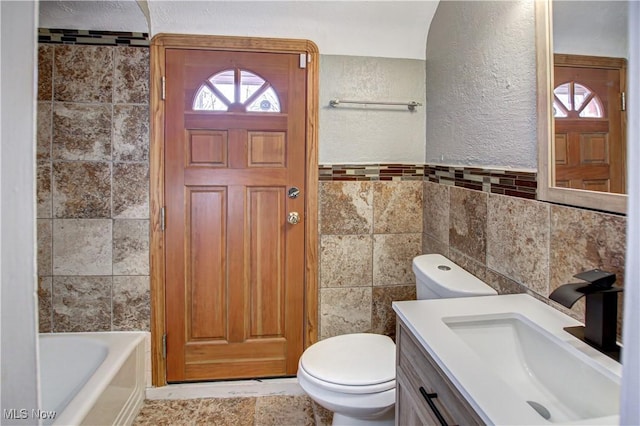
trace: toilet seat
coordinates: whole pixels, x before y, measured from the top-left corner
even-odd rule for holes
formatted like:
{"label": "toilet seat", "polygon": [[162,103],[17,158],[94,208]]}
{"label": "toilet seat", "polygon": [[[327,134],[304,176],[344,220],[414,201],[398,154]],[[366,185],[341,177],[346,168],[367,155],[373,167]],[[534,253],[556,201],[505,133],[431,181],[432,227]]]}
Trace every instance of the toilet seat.
{"label": "toilet seat", "polygon": [[396,379],[373,385],[362,385],[358,386],[348,385],[343,385],[321,380],[309,374],[300,364],[297,373],[299,381],[301,379],[305,380],[313,385],[326,391],[344,394],[357,394],[361,395],[381,393],[387,391],[395,389],[396,383]]}
{"label": "toilet seat", "polygon": [[395,344],[388,336],[366,333],[357,333],[328,338],[313,345],[304,352],[299,362],[299,374],[304,374],[306,379],[318,386],[331,391],[355,394],[363,394],[381,392],[391,389],[395,387]]}

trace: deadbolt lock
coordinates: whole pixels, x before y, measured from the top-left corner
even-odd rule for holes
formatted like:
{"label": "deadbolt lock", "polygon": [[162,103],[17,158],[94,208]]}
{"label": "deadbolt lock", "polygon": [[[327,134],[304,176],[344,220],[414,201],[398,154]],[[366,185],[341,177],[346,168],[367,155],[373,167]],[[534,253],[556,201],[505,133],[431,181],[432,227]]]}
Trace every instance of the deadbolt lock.
{"label": "deadbolt lock", "polygon": [[294,186],[294,187],[289,188],[288,192],[287,194],[289,198],[293,199],[297,198],[300,194],[300,192],[299,188]]}

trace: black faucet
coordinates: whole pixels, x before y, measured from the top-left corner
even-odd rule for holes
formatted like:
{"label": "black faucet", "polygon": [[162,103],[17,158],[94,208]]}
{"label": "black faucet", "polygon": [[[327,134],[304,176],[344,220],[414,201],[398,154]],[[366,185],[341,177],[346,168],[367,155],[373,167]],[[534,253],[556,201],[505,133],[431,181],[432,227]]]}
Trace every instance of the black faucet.
{"label": "black faucet", "polygon": [[624,289],[620,287],[612,286],[616,279],[615,273],[606,272],[599,269],[595,269],[574,275],[574,277],[587,282],[566,284],[556,288],[548,297],[568,308],[572,307],[581,297],[586,296],[585,326],[566,327],[565,330],[617,361],[620,361],[620,346],[616,343],[617,315],[617,294]]}

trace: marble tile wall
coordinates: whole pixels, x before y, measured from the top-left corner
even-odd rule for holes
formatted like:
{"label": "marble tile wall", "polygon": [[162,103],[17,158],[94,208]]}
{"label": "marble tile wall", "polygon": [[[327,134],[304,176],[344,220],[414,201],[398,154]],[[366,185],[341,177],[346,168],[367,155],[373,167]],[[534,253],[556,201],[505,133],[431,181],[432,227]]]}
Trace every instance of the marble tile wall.
{"label": "marble tile wall", "polygon": [[395,336],[395,315],[391,308],[391,301],[415,299],[415,284],[411,267],[412,258],[422,252],[422,182],[413,180],[391,181],[319,181],[319,227],[320,339],[347,333],[360,332],[374,332]]}
{"label": "marble tile wall", "polygon": [[[420,253],[440,252],[495,287],[501,293],[528,292],[548,302],[549,293],[580,271],[598,267],[618,273],[618,283],[623,285],[626,217],[566,207],[528,200],[536,178],[531,174],[508,176],[488,175],[469,169],[442,170],[426,165],[379,165],[368,167],[321,166],[319,188],[319,227],[320,339],[351,332],[370,331],[394,336],[395,322],[391,301],[415,299],[415,285],[410,260]],[[149,329],[149,165],[148,49],[141,47],[99,46],[41,44],[38,49],[37,210],[40,331],[47,332]],[[582,320],[584,305],[580,302],[569,313]],[[476,180],[484,186],[471,189],[468,183]]]}
{"label": "marble tile wall", "polygon": [[40,332],[131,330],[148,330],[150,309],[149,294],[149,168],[148,161],[149,139],[148,95],[149,63],[148,49],[143,47],[95,46],[56,44],[40,44],[38,49],[37,170],[37,211]]}
{"label": "marble tile wall", "polygon": [[[626,242],[626,217],[622,216],[557,205],[521,198],[484,192],[424,181],[424,227],[422,252],[427,253],[441,253],[491,285],[501,294],[527,292],[584,322],[584,301],[579,301],[570,311],[548,299],[549,293],[564,283],[575,282],[574,274],[597,267],[617,274],[617,285],[624,286],[624,277]],[[619,297],[619,324],[621,324],[623,297]]]}

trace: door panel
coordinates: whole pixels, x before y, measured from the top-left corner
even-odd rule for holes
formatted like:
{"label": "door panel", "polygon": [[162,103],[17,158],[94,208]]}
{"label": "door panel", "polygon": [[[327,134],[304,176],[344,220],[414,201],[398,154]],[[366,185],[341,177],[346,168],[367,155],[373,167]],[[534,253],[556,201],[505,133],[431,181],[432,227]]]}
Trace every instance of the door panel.
{"label": "door panel", "polygon": [[609,164],[609,147],[608,134],[604,133],[582,133],[580,142],[581,156],[581,164]]}
{"label": "door panel", "polygon": [[249,132],[248,136],[249,150],[248,167],[286,167],[286,134],[283,132]]}
{"label": "door panel", "polygon": [[247,197],[249,206],[247,225],[250,229],[247,233],[250,237],[249,245],[250,283],[250,301],[251,316],[250,337],[268,336],[273,337],[282,337],[284,328],[283,319],[283,299],[285,295],[285,261],[282,248],[287,243],[283,240],[281,229],[285,215],[285,188],[254,187],[248,189]]}
{"label": "door panel", "polygon": [[227,132],[221,131],[199,130],[189,130],[187,140],[189,144],[187,148],[187,167],[227,167]]}
{"label": "door panel", "polygon": [[191,297],[186,306],[191,311],[190,315],[189,340],[206,338],[213,339],[226,339],[226,329],[224,325],[224,319],[226,315],[226,295],[225,280],[226,274],[225,243],[227,238],[226,225],[226,188],[204,187],[189,187],[187,191],[186,199],[188,200],[187,211],[189,213],[187,225],[187,232],[189,249],[187,262],[189,266],[187,278],[187,286]]}
{"label": "door panel", "polygon": [[[297,186],[305,194],[305,104],[305,70],[299,68],[298,54],[282,54],[166,49],[166,61],[165,196],[167,207],[166,256],[167,380],[171,382],[198,380],[294,375],[303,347],[304,314],[304,224],[290,225],[286,220],[288,211],[298,211],[304,220],[304,196],[294,199],[286,197],[288,187]],[[193,110],[194,100],[199,90],[212,76],[227,70],[235,83],[243,82],[244,69],[266,81],[278,96],[280,112],[246,112],[242,101],[253,102],[257,96],[240,93],[240,84],[227,93],[228,111]]]}

